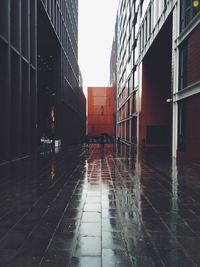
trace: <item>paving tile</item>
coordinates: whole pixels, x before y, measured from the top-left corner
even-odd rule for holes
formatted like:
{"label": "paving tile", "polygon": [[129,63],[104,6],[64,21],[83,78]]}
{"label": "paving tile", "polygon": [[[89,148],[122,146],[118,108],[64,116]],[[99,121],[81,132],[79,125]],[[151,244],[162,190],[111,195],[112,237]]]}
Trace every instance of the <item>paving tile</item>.
{"label": "paving tile", "polygon": [[95,190],[97,191],[95,191],[91,190],[87,192],[87,196],[92,196],[90,197],[94,196],[97,197],[95,196],[100,196],[100,191]]}
{"label": "paving tile", "polygon": [[89,203],[85,205],[83,210],[86,212],[90,212],[88,211],[95,212],[100,212],[101,211],[101,207],[100,204],[96,203],[92,204],[94,203]]}
{"label": "paving tile", "polygon": [[119,214],[117,213],[119,213],[117,209],[116,208],[114,209],[107,208],[109,209],[105,208],[103,208],[102,211],[102,217],[105,218],[115,218],[119,216]]}
{"label": "paving tile", "polygon": [[30,237],[27,240],[20,249],[20,253],[24,255],[26,255],[38,257],[42,257],[47,248],[50,241],[50,238],[45,238],[39,237],[41,238],[34,238]]}
{"label": "paving tile", "polygon": [[69,210],[68,208],[64,214],[64,219],[69,219],[67,220],[72,219],[78,219],[82,217],[82,210],[81,210],[78,208],[69,208]]}
{"label": "paving tile", "polygon": [[172,247],[171,249],[167,250],[166,249],[164,250],[159,249],[158,251],[160,255],[162,261],[165,265],[166,266],[179,266],[190,267],[194,266],[194,264],[188,256],[186,256],[183,250],[175,248]]}
{"label": "paving tile", "polygon": [[108,218],[102,218],[102,229],[103,231],[116,232],[120,232],[122,230],[122,226],[119,220],[119,219],[112,218],[106,219]]}
{"label": "paving tile", "polygon": [[100,222],[101,220],[101,212],[83,212],[82,220],[83,224],[85,222]]}
{"label": "paving tile", "polygon": [[48,249],[48,251],[54,251],[63,250],[61,251],[68,250],[73,250],[75,245],[76,235],[74,232],[70,232],[66,233],[56,233],[51,241],[50,245]]}
{"label": "paving tile", "polygon": [[79,239],[78,237],[76,248],[73,256],[79,257],[82,256],[101,256],[101,237],[95,237],[91,236],[87,237],[83,236],[79,236]]}
{"label": "paving tile", "polygon": [[117,249],[102,249],[102,267],[118,267],[122,266],[131,267],[132,265],[131,261],[128,255],[125,250]]}
{"label": "paving tile", "polygon": [[88,196],[86,199],[85,203],[88,204],[93,204],[100,203],[101,199],[100,196]]}
{"label": "paving tile", "polygon": [[26,241],[27,237],[24,233],[16,232],[12,232],[8,233],[0,243],[0,249],[12,250],[16,250],[20,248],[23,244]]}
{"label": "paving tile", "polygon": [[110,232],[106,231],[108,232],[102,232],[102,248],[105,249],[121,249],[119,248],[124,249],[126,247],[125,242],[122,237],[122,236],[120,232]]}
{"label": "paving tile", "polygon": [[196,233],[200,234],[200,220],[196,220],[198,221],[186,221],[190,229],[195,233]]}
{"label": "paving tile", "polygon": [[198,255],[198,254],[200,250],[200,237],[194,237],[182,236],[177,238],[180,243],[185,250],[189,255]]}
{"label": "paving tile", "polygon": [[82,209],[85,203],[85,199],[83,202],[83,200],[79,201],[81,200],[76,200],[74,201],[70,201],[69,205],[68,206],[69,210],[70,208],[75,209],[73,208],[78,209]]}
{"label": "paving tile", "polygon": [[41,267],[53,267],[57,266],[62,267],[68,266],[71,260],[71,251],[65,251],[59,250],[57,251],[47,252],[45,255],[45,256],[41,265]]}
{"label": "paving tile", "polygon": [[[153,266],[200,266],[199,252],[200,248],[200,213],[199,209],[200,169],[190,164],[177,163],[176,168],[177,177],[172,176],[172,160],[159,152],[151,151],[146,151],[136,160],[136,153],[123,145],[117,150],[114,145],[105,145],[102,152],[98,145],[91,145],[88,151],[80,147],[75,147],[71,150],[61,151],[57,154],[42,154],[37,158],[16,162],[11,169],[3,172],[0,165],[0,171],[5,179],[0,180],[0,260],[0,267],[38,266],[42,259],[41,266],[57,266],[61,267],[72,266],[107,266]],[[52,177],[52,165],[56,174]]]}
{"label": "paving tile", "polygon": [[179,237],[183,236],[187,237],[185,236],[191,236],[189,237],[195,236],[195,234],[192,230],[187,223],[173,223],[171,224],[167,224],[167,226],[169,230],[174,236]]}
{"label": "paving tile", "polygon": [[164,264],[159,257],[156,257],[156,258],[150,255],[146,255],[148,256],[142,256],[132,257],[133,266],[144,267],[144,266],[153,267],[159,267],[164,266]]}
{"label": "paving tile", "polygon": [[41,257],[26,255],[17,255],[14,260],[15,261],[11,261],[8,265],[5,266],[9,267],[13,267],[13,266],[17,267],[21,267],[25,266],[28,267],[32,267],[39,266],[40,260],[41,262]]}
{"label": "paving tile", "polygon": [[0,267],[5,267],[8,263],[12,261],[13,257],[14,259],[17,253],[17,250],[11,249],[7,250],[9,249],[0,249]]}
{"label": "paving tile", "polygon": [[147,220],[143,220],[144,226],[147,230],[151,232],[155,231],[156,232],[167,232],[168,230],[167,225],[164,223],[159,219],[145,219]]}
{"label": "paving tile", "polygon": [[57,229],[57,233],[67,233],[74,232],[78,231],[78,229],[80,224],[80,220],[78,219],[69,219],[67,220],[66,218],[62,220],[61,221]]}
{"label": "paving tile", "polygon": [[101,236],[101,226],[100,221],[98,222],[91,222],[87,223],[85,222],[81,223],[79,231],[79,234],[82,236],[88,236],[92,237],[90,236],[96,237]]}
{"label": "paving tile", "polygon": [[93,257],[89,257],[85,256],[86,257],[73,257],[70,266],[73,267],[101,267],[101,257],[97,256]]}

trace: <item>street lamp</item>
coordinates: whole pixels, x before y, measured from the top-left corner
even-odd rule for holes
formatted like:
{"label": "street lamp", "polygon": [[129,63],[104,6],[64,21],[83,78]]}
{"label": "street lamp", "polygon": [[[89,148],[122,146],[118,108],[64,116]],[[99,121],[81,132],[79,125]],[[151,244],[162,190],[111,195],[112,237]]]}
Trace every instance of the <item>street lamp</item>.
{"label": "street lamp", "polygon": [[199,1],[197,0],[193,0],[193,7],[197,8],[198,6],[199,8]]}

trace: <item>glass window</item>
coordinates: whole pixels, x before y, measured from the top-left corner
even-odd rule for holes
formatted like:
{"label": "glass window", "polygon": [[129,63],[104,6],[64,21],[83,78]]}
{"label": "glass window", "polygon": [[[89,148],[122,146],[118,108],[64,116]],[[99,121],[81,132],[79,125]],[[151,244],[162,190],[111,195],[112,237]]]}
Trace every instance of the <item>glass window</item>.
{"label": "glass window", "polygon": [[128,101],[127,113],[127,117],[129,117],[130,113],[130,98]]}
{"label": "glass window", "polygon": [[187,42],[186,42],[180,47],[179,56],[180,54],[179,63],[179,90],[180,90],[184,89],[187,85]]}
{"label": "glass window", "polygon": [[198,1],[186,0],[182,0],[181,3],[181,31],[186,27],[197,14],[200,10],[200,4],[195,5],[194,2],[200,2]]}
{"label": "glass window", "polygon": [[141,1],[140,6],[140,17],[142,17],[143,13],[143,1]]}
{"label": "glass window", "polygon": [[148,25],[149,29],[149,37],[151,35],[152,21],[151,9],[151,5],[150,7],[149,12],[149,27]]}
{"label": "glass window", "polygon": [[148,37],[148,26],[147,21],[147,17],[146,15],[145,24],[145,34],[144,32],[145,38],[145,44],[146,44]]}
{"label": "glass window", "polygon": [[128,81],[128,94],[129,96],[131,91],[130,88],[130,78]]}
{"label": "glass window", "polygon": [[139,47],[138,42],[136,42],[135,51],[135,64],[137,62],[139,55]]}
{"label": "glass window", "polygon": [[137,87],[139,83],[139,79],[138,74],[139,76],[138,69],[137,67],[136,70],[134,73],[134,87],[136,88]]}
{"label": "glass window", "polygon": [[133,73],[132,73],[130,78],[129,81],[129,89],[130,95],[133,90],[134,86]]}
{"label": "glass window", "polygon": [[186,147],[186,106],[185,102],[180,102],[179,105],[178,123],[178,149],[184,151],[185,151]]}

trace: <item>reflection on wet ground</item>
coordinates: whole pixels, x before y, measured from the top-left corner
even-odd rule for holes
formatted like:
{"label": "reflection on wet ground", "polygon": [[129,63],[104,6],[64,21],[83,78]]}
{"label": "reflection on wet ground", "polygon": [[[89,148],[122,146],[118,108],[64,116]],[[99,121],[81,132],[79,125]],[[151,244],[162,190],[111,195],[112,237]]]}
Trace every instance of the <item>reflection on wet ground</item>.
{"label": "reflection on wet ground", "polygon": [[81,266],[85,267],[138,266],[200,266],[200,166],[187,163],[177,163],[160,152],[147,152],[141,155],[123,145],[106,145],[102,147],[95,145],[90,145],[89,149],[82,147],[72,147],[67,150],[54,153],[42,153],[37,157],[6,164],[0,166],[0,267],[34,267],[38,266],[51,267]]}

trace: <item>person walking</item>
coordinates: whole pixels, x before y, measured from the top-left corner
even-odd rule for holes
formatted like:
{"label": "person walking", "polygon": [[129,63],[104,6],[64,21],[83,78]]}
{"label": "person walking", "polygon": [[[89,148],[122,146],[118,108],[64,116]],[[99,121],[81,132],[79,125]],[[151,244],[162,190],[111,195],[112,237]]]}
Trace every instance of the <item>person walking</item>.
{"label": "person walking", "polygon": [[85,140],[85,144],[88,149],[89,147],[90,139],[88,135],[86,135]]}
{"label": "person walking", "polygon": [[104,146],[104,135],[102,133],[100,136],[100,145],[101,147]]}

